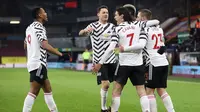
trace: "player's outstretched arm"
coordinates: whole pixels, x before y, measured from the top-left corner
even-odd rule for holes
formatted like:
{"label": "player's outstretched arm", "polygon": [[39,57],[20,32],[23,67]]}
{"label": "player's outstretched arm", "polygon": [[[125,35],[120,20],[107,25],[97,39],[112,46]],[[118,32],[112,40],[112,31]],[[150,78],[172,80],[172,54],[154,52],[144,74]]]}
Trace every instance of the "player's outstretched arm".
{"label": "player's outstretched arm", "polygon": [[51,53],[59,56],[63,56],[63,54],[54,48],[49,44],[47,40],[43,40],[42,43],[42,47]]}
{"label": "player's outstretched arm", "polygon": [[155,25],[159,25],[160,21],[155,19],[156,20],[148,20],[146,23],[146,27],[152,26]]}
{"label": "player's outstretched arm", "polygon": [[146,40],[144,39],[139,39],[139,42],[131,46],[124,47],[120,48],[120,50],[121,52],[126,51],[131,51],[140,50],[144,48],[146,44]]}
{"label": "player's outstretched arm", "polygon": [[83,29],[79,32],[79,36],[83,36],[87,34],[86,33],[85,29]]}
{"label": "player's outstretched arm", "polygon": [[122,46],[118,47],[120,48],[120,52],[127,51],[134,51],[143,49],[146,45],[148,37],[148,36],[143,29],[140,33],[139,40],[136,44],[135,42],[132,46],[128,46],[124,47]]}
{"label": "player's outstretched arm", "polygon": [[92,27],[88,27],[86,28],[81,30],[79,33],[80,36],[88,36],[93,30],[93,28]]}

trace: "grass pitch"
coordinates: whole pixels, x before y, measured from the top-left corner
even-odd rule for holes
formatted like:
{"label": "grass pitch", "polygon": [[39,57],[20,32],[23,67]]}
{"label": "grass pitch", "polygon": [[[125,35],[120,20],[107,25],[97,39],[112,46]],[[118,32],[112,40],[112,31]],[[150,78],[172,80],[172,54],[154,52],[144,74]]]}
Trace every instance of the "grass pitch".
{"label": "grass pitch", "polygon": [[[71,71],[63,69],[49,69],[49,77],[53,89],[53,93],[55,101],[60,112],[100,112],[100,86],[96,86],[96,77],[89,72],[85,72]],[[22,112],[23,102],[29,90],[29,75],[26,69],[0,69],[0,112]],[[200,79],[191,79],[183,78],[169,77],[168,86],[167,90],[171,97],[173,101],[176,112],[200,112]],[[123,93],[121,97],[121,101],[120,112],[141,112],[141,109],[138,96],[137,95],[134,87],[133,87],[130,82],[125,86]],[[44,101],[43,91],[41,90],[39,95],[36,100],[32,110],[32,112],[49,112],[49,111]],[[157,95],[158,112],[166,112],[161,100]],[[111,93],[112,85],[109,92],[108,105],[110,105],[111,99]]]}

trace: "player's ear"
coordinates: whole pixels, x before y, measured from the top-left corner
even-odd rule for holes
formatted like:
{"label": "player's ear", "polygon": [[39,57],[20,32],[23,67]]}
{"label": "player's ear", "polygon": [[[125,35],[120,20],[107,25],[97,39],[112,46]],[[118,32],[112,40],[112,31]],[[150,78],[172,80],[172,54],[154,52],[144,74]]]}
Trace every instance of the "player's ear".
{"label": "player's ear", "polygon": [[98,18],[99,16],[99,11],[97,14]]}
{"label": "player's ear", "polygon": [[39,15],[37,16],[41,18],[43,16],[41,14],[37,14]]}

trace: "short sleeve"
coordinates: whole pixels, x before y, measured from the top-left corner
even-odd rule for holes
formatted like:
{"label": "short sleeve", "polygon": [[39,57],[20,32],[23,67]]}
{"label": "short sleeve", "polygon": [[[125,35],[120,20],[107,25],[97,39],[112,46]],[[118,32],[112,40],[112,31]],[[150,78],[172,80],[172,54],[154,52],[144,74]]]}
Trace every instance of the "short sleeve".
{"label": "short sleeve", "polygon": [[47,30],[43,27],[37,26],[39,27],[35,27],[36,32],[35,30],[35,32],[36,36],[41,43],[43,40],[47,40],[46,31]]}

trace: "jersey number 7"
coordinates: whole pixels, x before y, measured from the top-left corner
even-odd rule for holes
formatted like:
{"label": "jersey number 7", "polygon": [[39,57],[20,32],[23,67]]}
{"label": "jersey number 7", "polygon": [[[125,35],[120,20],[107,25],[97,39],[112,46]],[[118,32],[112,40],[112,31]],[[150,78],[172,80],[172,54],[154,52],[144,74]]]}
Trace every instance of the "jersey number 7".
{"label": "jersey number 7", "polygon": [[154,45],[154,48],[152,49],[159,49],[161,47],[159,46],[158,45],[158,41],[162,42],[162,34],[153,34],[152,36],[152,40],[156,39],[156,41]]}
{"label": "jersey number 7", "polygon": [[134,37],[134,33],[130,33],[132,34],[128,34],[127,37],[128,38],[130,38],[129,42],[129,46],[133,45],[132,44],[133,39]]}

